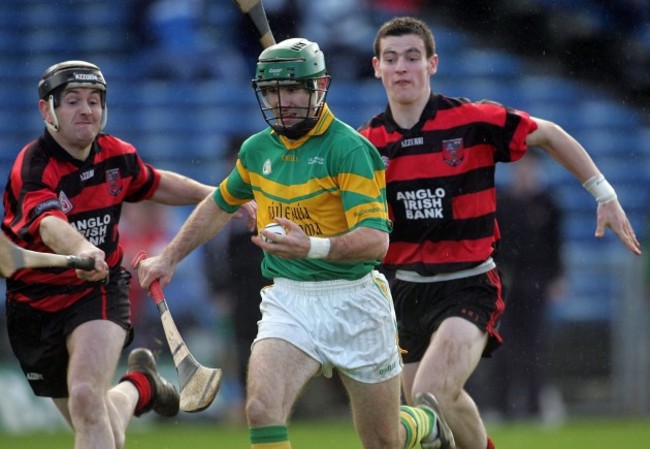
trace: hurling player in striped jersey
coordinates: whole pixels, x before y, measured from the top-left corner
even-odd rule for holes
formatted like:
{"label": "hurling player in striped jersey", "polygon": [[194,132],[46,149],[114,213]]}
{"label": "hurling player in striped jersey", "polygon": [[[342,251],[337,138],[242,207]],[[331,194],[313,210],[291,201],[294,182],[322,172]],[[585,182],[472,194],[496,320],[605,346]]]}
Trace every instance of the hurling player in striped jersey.
{"label": "hurling player in striped jersey", "polygon": [[47,68],[38,85],[38,106],[45,125],[43,134],[20,150],[11,170],[3,197],[4,211],[2,229],[14,243],[31,250],[95,259],[95,268],[89,271],[57,268],[21,269],[7,279],[7,327],[11,346],[32,389],[37,396],[50,397],[74,431],[74,449],[118,449],[124,446],[126,429],[131,418],[152,410],[163,416],[174,416],[179,410],[179,395],[172,384],[159,375],[153,353],[145,348],[132,349],[127,362],[127,372],[116,386],[112,384],[121,352],[133,339],[129,294],[130,274],[122,265],[123,250],[120,244],[118,226],[123,203],[148,200],[169,205],[190,205],[198,203],[216,189],[176,173],[157,169],[143,161],[133,145],[103,132],[107,116],[107,84],[98,66],[84,61],[65,61]]}
{"label": "hurling player in striped jersey", "polygon": [[[176,264],[191,251],[216,235],[240,205],[255,198],[258,206],[257,224],[262,236],[254,236],[252,241],[263,249],[262,274],[274,284],[261,290],[261,318],[248,365],[246,412],[252,449],[291,449],[288,426],[293,405],[307,383],[316,375],[330,377],[336,369],[349,395],[355,426],[364,449],[410,449],[427,442],[449,448],[453,438],[442,418],[436,415],[436,400],[426,398],[417,406],[400,406],[400,373],[402,369],[393,305],[385,277],[374,269],[386,252],[390,227],[385,199],[383,162],[375,148],[351,127],[336,118],[325,102],[330,80],[326,70],[324,56],[317,43],[294,37],[267,48],[260,54],[253,84],[268,127],[243,142],[234,169],[213,195],[198,206],[169,245],[156,257],[143,261],[139,268],[140,283],[146,288],[157,278],[163,287],[170,282]],[[276,222],[279,233],[262,228]]]}
{"label": "hurling player in striped jersey", "polygon": [[397,17],[383,24],[376,35],[373,61],[375,77],[382,80],[388,99],[387,109],[363,125],[359,131],[377,147],[386,165],[387,200],[394,226],[387,254],[383,261],[384,267],[395,271],[395,281],[391,284],[398,321],[400,346],[406,350],[402,380],[405,397],[408,403],[417,403],[417,396],[429,392],[436,397],[454,434],[457,446],[463,449],[484,449],[493,447],[475,404],[463,387],[483,356],[489,356],[502,342],[497,325],[505,306],[500,276],[492,257],[500,238],[496,220],[495,163],[513,162],[523,157],[529,146],[540,147],[578,179],[597,201],[596,237],[601,238],[609,227],[633,254],[640,255],[640,245],[613,188],[606,180],[583,147],[555,123],[533,117],[526,113],[490,101],[474,102],[464,98],[453,98],[432,92],[430,82],[438,67],[434,38],[427,24],[417,18]]}

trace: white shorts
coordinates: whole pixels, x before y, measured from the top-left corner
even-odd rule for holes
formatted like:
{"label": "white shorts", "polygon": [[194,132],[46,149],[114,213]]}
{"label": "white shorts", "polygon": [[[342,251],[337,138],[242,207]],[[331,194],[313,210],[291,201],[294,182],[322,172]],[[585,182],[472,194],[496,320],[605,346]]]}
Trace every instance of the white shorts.
{"label": "white shorts", "polygon": [[262,318],[259,323],[258,334],[253,344],[263,339],[274,338],[285,340],[303,351],[321,364],[323,376],[331,377],[334,367],[353,380],[365,383],[378,383],[399,375],[403,368],[398,346],[396,318],[387,280],[381,273],[375,271],[355,281],[340,280],[315,282],[300,282],[276,277],[273,285],[263,289],[261,306]]}

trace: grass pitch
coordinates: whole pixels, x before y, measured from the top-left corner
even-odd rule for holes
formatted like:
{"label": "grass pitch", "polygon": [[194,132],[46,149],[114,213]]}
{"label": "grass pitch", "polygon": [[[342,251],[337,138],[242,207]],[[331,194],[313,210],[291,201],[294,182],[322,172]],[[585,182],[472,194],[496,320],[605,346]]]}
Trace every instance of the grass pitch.
{"label": "grass pitch", "polygon": [[[638,448],[648,447],[650,439],[650,420],[573,420],[562,426],[550,429],[530,424],[506,424],[490,428],[489,433],[493,438],[498,449],[583,449]],[[126,449],[249,449],[248,434],[245,428],[235,426],[179,423],[169,420],[169,424],[160,424],[148,429],[136,429],[128,433]],[[345,420],[332,422],[297,422],[291,425],[289,430],[294,449],[362,449],[350,422]],[[71,432],[22,435],[12,435],[0,434],[0,449],[70,449],[73,444]]]}

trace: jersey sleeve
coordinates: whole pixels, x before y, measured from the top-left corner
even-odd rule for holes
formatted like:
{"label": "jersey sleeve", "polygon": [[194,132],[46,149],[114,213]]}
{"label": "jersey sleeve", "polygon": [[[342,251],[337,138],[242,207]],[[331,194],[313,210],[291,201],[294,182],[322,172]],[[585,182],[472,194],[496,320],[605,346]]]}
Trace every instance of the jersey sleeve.
{"label": "jersey sleeve", "polygon": [[213,194],[213,199],[218,206],[226,212],[233,213],[237,211],[241,205],[253,199],[253,195],[250,182],[250,175],[240,160],[238,159],[235,167],[227,178],[223,180]]}
{"label": "jersey sleeve", "polygon": [[25,149],[18,156],[11,170],[4,198],[5,217],[3,223],[3,227],[22,240],[31,241],[39,240],[39,227],[42,219],[48,216],[54,216],[67,221],[61,202],[66,198],[58,198],[55,189],[57,181],[47,166],[47,161],[40,158],[33,153]]}
{"label": "jersey sleeve", "polygon": [[487,117],[502,117],[503,123],[498,127],[491,129],[496,130],[493,143],[496,149],[495,156],[495,162],[513,162],[518,160],[524,155],[528,148],[526,141],[527,136],[537,129],[537,124],[530,116],[527,112],[505,106],[495,102],[485,100],[478,103]]}
{"label": "jersey sleeve", "polygon": [[514,131],[510,140],[509,146],[510,156],[511,154],[510,161],[515,161],[520,159],[528,148],[526,141],[527,136],[536,130],[538,127],[537,123],[533,120],[527,112],[509,108],[507,108],[507,115],[513,123]]}
{"label": "jersey sleeve", "polygon": [[150,199],[158,188],[161,178],[160,172],[151,165],[144,162],[140,157],[136,155],[135,160],[136,168],[133,172],[132,181],[129,186],[125,201],[130,202],[137,202]]}

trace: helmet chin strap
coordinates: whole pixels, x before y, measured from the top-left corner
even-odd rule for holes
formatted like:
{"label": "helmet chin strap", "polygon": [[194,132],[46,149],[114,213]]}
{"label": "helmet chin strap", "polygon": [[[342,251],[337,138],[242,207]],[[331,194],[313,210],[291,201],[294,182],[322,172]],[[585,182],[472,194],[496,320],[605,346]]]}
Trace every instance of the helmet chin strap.
{"label": "helmet chin strap", "polygon": [[50,111],[54,119],[54,123],[49,123],[48,121],[44,120],[44,122],[49,131],[53,133],[57,133],[60,129],[57,115],[56,114],[54,106],[54,96],[50,94],[48,101]]}
{"label": "helmet chin strap", "polygon": [[106,126],[107,122],[108,113],[108,109],[107,104],[106,104],[103,109],[102,118],[99,131],[103,131]]}
{"label": "helmet chin strap", "polygon": [[[54,123],[50,123],[44,120],[44,122],[49,131],[53,133],[57,133],[60,128],[58,118],[55,111],[54,102],[54,98],[51,94],[48,101],[51,113],[54,119]],[[100,126],[100,131],[102,131],[106,128],[108,113],[107,105],[105,105],[103,109],[102,118]]]}

